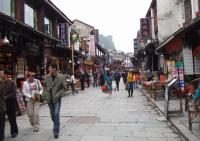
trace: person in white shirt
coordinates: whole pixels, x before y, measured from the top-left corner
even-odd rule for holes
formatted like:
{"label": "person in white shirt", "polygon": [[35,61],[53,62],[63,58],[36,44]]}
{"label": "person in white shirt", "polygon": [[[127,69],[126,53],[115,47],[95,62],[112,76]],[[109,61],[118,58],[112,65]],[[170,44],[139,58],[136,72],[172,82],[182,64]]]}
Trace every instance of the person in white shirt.
{"label": "person in white shirt", "polygon": [[32,72],[28,72],[27,75],[27,81],[24,82],[23,87],[23,93],[26,98],[25,99],[27,102],[27,113],[29,118],[30,124],[34,127],[34,131],[36,132],[39,131],[39,116],[40,100],[40,96],[42,93],[43,92],[43,88],[39,80],[35,79],[34,77],[34,73]]}
{"label": "person in white shirt", "polygon": [[71,85],[72,93],[73,95],[78,94],[78,91],[76,89],[76,82],[74,74],[72,72],[71,77]]}

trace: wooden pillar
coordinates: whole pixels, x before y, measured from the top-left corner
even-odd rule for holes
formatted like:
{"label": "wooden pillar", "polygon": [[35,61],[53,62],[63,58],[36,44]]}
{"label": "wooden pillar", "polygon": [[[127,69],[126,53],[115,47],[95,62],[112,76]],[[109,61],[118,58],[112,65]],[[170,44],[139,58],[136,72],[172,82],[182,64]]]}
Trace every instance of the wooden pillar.
{"label": "wooden pillar", "polygon": [[38,30],[42,32],[44,32],[44,18],[45,14],[44,5],[42,2],[40,5],[38,3],[37,10],[37,20]]}
{"label": "wooden pillar", "polygon": [[16,20],[24,22],[24,6],[25,0],[16,0],[15,3],[15,16]]}
{"label": "wooden pillar", "polygon": [[53,37],[58,38],[58,34],[57,29],[58,21],[56,17],[56,15],[54,19],[52,19],[52,33]]}

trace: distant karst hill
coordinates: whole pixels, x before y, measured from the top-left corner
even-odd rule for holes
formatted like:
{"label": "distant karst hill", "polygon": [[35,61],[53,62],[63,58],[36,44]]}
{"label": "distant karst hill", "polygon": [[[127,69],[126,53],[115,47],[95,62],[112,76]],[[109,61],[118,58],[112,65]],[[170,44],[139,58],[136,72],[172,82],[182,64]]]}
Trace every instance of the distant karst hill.
{"label": "distant karst hill", "polygon": [[111,35],[105,36],[101,34],[99,36],[99,42],[102,46],[103,48],[108,49],[116,50],[113,40]]}

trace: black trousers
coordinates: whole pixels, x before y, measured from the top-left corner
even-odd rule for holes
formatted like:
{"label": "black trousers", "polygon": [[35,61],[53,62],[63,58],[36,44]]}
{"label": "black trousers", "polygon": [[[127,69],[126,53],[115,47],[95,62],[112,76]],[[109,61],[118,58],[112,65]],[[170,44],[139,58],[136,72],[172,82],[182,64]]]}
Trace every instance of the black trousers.
{"label": "black trousers", "polygon": [[15,98],[9,98],[11,99],[7,99],[6,102],[6,107],[7,109],[6,114],[7,114],[10,125],[10,134],[13,135],[14,133],[18,134],[18,128],[16,120],[16,110],[17,102]]}
{"label": "black trousers", "polygon": [[117,90],[119,90],[119,81],[116,81]]}
{"label": "black trousers", "polygon": [[0,114],[0,141],[4,141],[5,127],[5,112],[1,113]]}
{"label": "black trousers", "polygon": [[81,90],[84,90],[85,85],[84,87],[85,83],[84,81],[81,81]]}
{"label": "black trousers", "polygon": [[87,83],[88,87],[90,87],[90,80],[88,78]]}

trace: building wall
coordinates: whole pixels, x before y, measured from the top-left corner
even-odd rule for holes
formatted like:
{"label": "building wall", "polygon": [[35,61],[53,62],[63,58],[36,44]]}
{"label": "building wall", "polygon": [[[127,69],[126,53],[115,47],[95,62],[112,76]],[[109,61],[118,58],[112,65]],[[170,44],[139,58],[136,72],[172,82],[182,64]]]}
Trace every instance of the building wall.
{"label": "building wall", "polygon": [[157,0],[157,11],[158,29],[158,38],[160,42],[164,41],[166,39],[183,26],[184,16],[184,8],[183,1],[181,0]]}
{"label": "building wall", "polygon": [[84,24],[80,22],[75,20],[72,26],[73,30],[74,28],[76,32],[78,32],[80,37],[89,37],[90,34],[93,29],[94,31],[94,28],[91,28],[91,27]]}
{"label": "building wall", "polygon": [[193,19],[196,18],[196,13],[198,10],[198,0],[194,0],[190,1],[192,2],[192,17]]}

